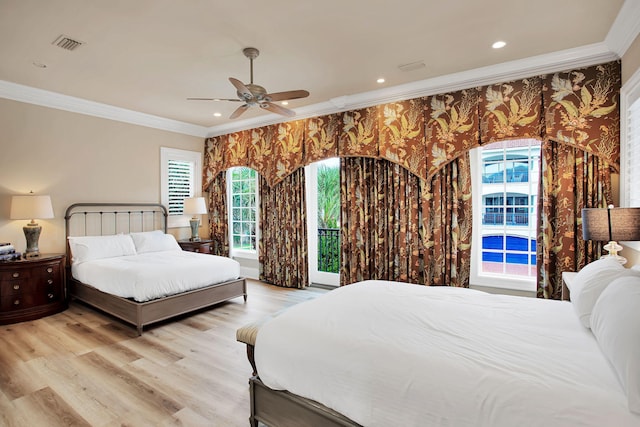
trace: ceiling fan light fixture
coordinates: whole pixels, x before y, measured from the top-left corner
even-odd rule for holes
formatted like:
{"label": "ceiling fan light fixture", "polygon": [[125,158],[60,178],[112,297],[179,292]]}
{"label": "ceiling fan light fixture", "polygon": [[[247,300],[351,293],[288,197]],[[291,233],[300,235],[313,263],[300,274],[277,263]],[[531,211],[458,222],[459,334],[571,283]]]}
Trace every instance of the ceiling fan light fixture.
{"label": "ceiling fan light fixture", "polygon": [[229,80],[236,90],[237,99],[213,98],[186,98],[191,100],[228,101],[240,102],[244,103],[232,113],[229,118],[234,119],[240,116],[250,107],[258,106],[263,109],[288,117],[295,116],[295,112],[277,104],[274,102],[281,102],[283,106],[287,100],[303,98],[309,96],[309,92],[305,90],[297,90],[272,93],[268,93],[264,87],[253,83],[253,60],[259,56],[259,50],[252,47],[243,48],[243,53],[250,61],[250,83],[246,84],[230,76]]}

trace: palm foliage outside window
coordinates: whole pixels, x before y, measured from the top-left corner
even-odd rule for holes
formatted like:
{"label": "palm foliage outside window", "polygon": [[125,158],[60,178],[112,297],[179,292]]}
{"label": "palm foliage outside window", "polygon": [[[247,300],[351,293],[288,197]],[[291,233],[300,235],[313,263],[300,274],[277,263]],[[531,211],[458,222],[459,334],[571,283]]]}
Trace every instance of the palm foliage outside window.
{"label": "palm foliage outside window", "polygon": [[339,162],[335,162],[331,160],[328,162],[323,162],[319,164],[317,169],[318,231],[318,270],[330,273],[338,273],[340,266],[340,232],[339,228],[340,212],[340,173]]}

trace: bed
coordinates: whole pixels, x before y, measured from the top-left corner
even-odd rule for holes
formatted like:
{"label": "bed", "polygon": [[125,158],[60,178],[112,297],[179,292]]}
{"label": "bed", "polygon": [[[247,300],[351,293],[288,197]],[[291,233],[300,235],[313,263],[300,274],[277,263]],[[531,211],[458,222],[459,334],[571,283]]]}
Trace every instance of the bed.
{"label": "bed", "polygon": [[572,302],[489,294],[475,290],[446,287],[428,287],[395,282],[368,281],[341,287],[313,300],[295,306],[261,324],[252,350],[258,375],[250,379],[251,425],[257,426],[259,421],[269,426],[516,426],[640,426],[640,273],[608,265],[617,271],[606,279],[593,267],[574,280],[581,284],[572,286]]}
{"label": "bed", "polygon": [[246,281],[241,277],[238,262],[229,258],[182,251],[173,236],[167,233],[167,210],[163,205],[152,203],[77,203],[68,207],[65,214],[65,223],[67,242],[67,256],[69,273],[68,293],[70,298],[81,301],[136,327],[137,333],[141,335],[145,326],[211,306],[218,303],[242,296],[245,302],[247,298]]}

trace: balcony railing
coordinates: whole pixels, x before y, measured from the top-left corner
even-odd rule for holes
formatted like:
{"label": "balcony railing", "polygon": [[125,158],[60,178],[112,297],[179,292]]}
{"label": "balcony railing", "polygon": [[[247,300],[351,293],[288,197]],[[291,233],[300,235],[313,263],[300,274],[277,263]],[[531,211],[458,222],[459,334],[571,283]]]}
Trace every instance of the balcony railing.
{"label": "balcony railing", "polygon": [[504,225],[506,222],[506,225],[521,226],[527,226],[529,223],[529,213],[484,213],[482,221],[483,225]]}
{"label": "balcony railing", "polygon": [[340,263],[340,229],[328,229],[318,228],[318,271],[334,273],[339,273]]}
{"label": "balcony railing", "polygon": [[[509,173],[509,171],[506,175],[506,183],[512,183],[521,182],[525,183],[529,181],[529,177],[528,173]],[[505,183],[505,177],[501,172],[496,174],[483,174],[482,179],[482,183]]]}

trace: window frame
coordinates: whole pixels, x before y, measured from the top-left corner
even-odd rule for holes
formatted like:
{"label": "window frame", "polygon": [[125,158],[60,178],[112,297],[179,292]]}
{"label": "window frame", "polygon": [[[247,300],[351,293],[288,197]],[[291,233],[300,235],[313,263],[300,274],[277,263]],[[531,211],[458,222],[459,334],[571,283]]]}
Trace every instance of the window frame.
{"label": "window frame", "polygon": [[[161,202],[168,210],[169,206],[169,161],[180,161],[192,163],[192,175],[190,181],[190,197],[201,197],[202,193],[202,153],[200,152],[166,147],[160,147],[161,183]],[[189,227],[190,216],[183,214],[181,215],[168,215],[167,220],[167,228],[174,228]]]}
{"label": "window frame", "polygon": [[[631,176],[630,178],[631,165],[640,162],[640,153],[636,154],[638,158],[630,158],[631,141],[630,140],[629,130],[631,107],[635,105],[638,111],[636,120],[640,120],[640,100],[640,68],[628,80],[622,87],[620,92],[621,102],[621,123],[620,130],[621,134],[620,145],[621,164],[620,183],[620,206],[625,207],[636,207],[631,205],[631,192],[634,191],[634,197],[638,197],[640,192],[640,187],[631,185]],[[626,246],[640,252],[640,242],[621,242]],[[633,135],[637,138],[636,143],[640,143],[640,135]]]}
{"label": "window frame", "polygon": [[239,249],[233,248],[233,195],[232,188],[233,184],[232,173],[235,167],[233,167],[226,170],[227,193],[228,225],[229,246],[230,256],[232,257],[258,260],[258,255],[260,235],[260,223],[259,219],[260,211],[260,201],[259,180],[259,176],[258,172],[251,168],[255,173],[255,212],[256,210],[255,222],[256,250]]}
{"label": "window frame", "polygon": [[[484,273],[481,270],[483,254],[482,234],[483,226],[482,222],[484,205],[482,189],[484,172],[485,172],[482,156],[481,146],[470,151],[470,163],[472,187],[472,209],[473,215],[471,256],[470,285],[529,292],[535,292],[537,285],[536,277],[526,277],[511,275]],[[537,233],[534,228],[533,236],[537,237]],[[505,199],[505,205],[497,205],[498,207],[507,206]],[[531,166],[529,172],[529,178],[531,178]],[[511,208],[516,208],[516,205],[510,205]],[[507,197],[512,192],[507,191]],[[538,179],[542,179],[539,173]],[[508,158],[507,161],[513,161]]]}

